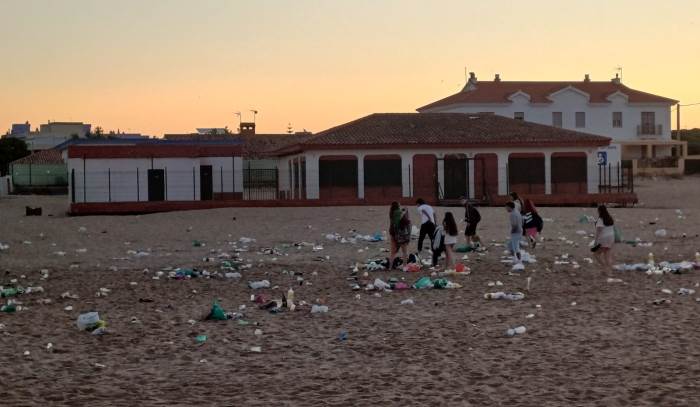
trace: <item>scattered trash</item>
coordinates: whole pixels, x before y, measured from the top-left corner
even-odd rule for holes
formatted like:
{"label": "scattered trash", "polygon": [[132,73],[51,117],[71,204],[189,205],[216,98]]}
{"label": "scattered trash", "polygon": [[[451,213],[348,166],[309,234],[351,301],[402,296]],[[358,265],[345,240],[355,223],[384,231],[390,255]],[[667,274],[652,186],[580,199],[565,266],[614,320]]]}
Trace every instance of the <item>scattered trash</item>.
{"label": "scattered trash", "polygon": [[496,300],[503,299],[513,301],[517,301],[521,300],[525,298],[525,294],[521,292],[493,292],[491,293],[486,293],[484,296],[485,299],[490,300]]}
{"label": "scattered trash", "polygon": [[422,277],[414,283],[413,286],[414,289],[424,289],[429,288],[433,286],[433,284],[430,278],[428,277]]}
{"label": "scattered trash", "polygon": [[80,314],[77,319],[76,324],[79,330],[90,330],[93,334],[98,335],[105,333],[105,329],[106,325],[105,321],[100,319],[98,312],[90,312],[88,313]]}
{"label": "scattered trash", "polygon": [[254,353],[261,353],[261,351],[262,351],[260,346],[255,346],[250,348],[250,351]]}
{"label": "scattered trash", "polygon": [[695,290],[693,289],[683,288],[679,288],[678,293],[678,295],[691,295],[695,293]]}
{"label": "scattered trash", "polygon": [[217,301],[214,301],[211,308],[210,312],[205,319],[210,320],[225,320],[229,319],[226,313],[223,309],[218,303]]}
{"label": "scattered trash", "polygon": [[667,231],[664,229],[658,229],[660,230],[656,230],[654,234],[655,234],[656,237],[658,237],[662,238],[667,236]]}
{"label": "scattered trash", "polygon": [[348,338],[348,333],[346,330],[342,330],[338,335],[338,340],[341,341],[346,341]]}
{"label": "scattered trash", "polygon": [[198,344],[204,344],[207,340],[208,339],[207,335],[197,335],[195,339]]}
{"label": "scattered trash", "polygon": [[623,283],[623,280],[618,278],[607,278],[607,283]]}
{"label": "scattered trash", "polygon": [[262,336],[263,332],[261,329],[255,329],[254,334],[256,336]]}
{"label": "scattered trash", "polygon": [[651,303],[654,305],[661,305],[670,304],[672,300],[668,299],[656,299]]}
{"label": "scattered trash", "polygon": [[400,304],[403,305],[412,305],[414,304],[414,300],[410,298],[408,299],[402,300]]}
{"label": "scattered trash", "polygon": [[524,334],[527,330],[525,326],[521,325],[514,328],[508,328],[506,332],[506,336],[511,337],[518,335]]}
{"label": "scattered trash", "polygon": [[262,281],[257,281],[249,282],[248,286],[250,287],[248,288],[255,289],[270,288],[270,282],[267,280],[260,280]]}
{"label": "scattered trash", "polygon": [[9,244],[4,244],[0,242],[0,251],[4,251],[9,249]]}
{"label": "scattered trash", "polygon": [[311,313],[313,314],[322,313],[326,313],[329,311],[329,307],[325,305],[318,305],[314,304],[311,309]]}

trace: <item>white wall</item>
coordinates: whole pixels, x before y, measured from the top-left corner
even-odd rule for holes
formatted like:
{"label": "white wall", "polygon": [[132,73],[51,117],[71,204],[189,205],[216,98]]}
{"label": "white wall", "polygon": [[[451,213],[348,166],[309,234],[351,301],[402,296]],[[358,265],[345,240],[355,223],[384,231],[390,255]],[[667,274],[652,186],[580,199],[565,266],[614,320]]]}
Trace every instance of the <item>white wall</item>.
{"label": "white wall", "polygon": [[[655,137],[661,140],[671,140],[671,120],[670,105],[662,104],[629,104],[624,96],[618,95],[612,97],[610,103],[598,104],[588,103],[588,97],[574,90],[570,89],[558,93],[552,96],[552,103],[544,104],[532,104],[526,97],[519,95],[512,98],[512,103],[490,104],[457,104],[429,109],[424,112],[443,112],[466,113],[490,112],[513,119],[515,112],[524,112],[526,121],[548,125],[552,126],[552,112],[562,112],[563,120],[563,128],[610,137],[615,141],[629,141],[642,139],[637,134],[637,126],[641,124],[641,112],[655,112],[655,123],[663,127],[662,135]],[[586,112],[586,128],[575,127],[575,112]],[[622,112],[623,120],[623,127],[615,129],[612,125],[612,112]]]}
{"label": "white wall", "polygon": [[[200,199],[200,174],[199,170],[201,165],[213,165],[213,188],[215,194],[221,192],[221,169],[223,169],[223,193],[234,191],[233,183],[235,180],[235,192],[242,192],[241,165],[241,157],[204,157],[200,158],[174,158],[92,159],[71,158],[67,160],[69,176],[69,191],[73,189],[71,171],[75,170],[75,202],[132,202],[148,200],[148,169],[166,169],[166,201],[188,201]],[[236,165],[236,172],[232,169]]]}

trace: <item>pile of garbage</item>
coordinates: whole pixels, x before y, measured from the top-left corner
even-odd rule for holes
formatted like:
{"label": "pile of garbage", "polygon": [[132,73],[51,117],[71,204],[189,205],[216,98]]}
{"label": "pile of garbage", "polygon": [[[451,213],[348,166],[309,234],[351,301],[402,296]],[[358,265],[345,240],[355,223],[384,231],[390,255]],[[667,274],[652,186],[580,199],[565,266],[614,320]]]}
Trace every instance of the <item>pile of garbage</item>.
{"label": "pile of garbage", "polygon": [[388,292],[393,291],[399,291],[413,289],[428,289],[432,288],[439,289],[449,289],[462,288],[462,285],[452,282],[445,278],[438,278],[432,279],[426,276],[420,278],[411,285],[397,278],[393,277],[387,280],[386,282],[378,278],[371,282],[357,282],[352,285],[352,289],[356,291],[362,290],[364,288],[365,291],[384,291]]}
{"label": "pile of garbage", "polygon": [[700,252],[695,254],[695,261],[667,262],[669,261],[656,262],[653,253],[649,253],[647,263],[623,264],[615,265],[613,268],[618,271],[642,271],[649,275],[674,274],[682,274],[696,269],[700,269]]}

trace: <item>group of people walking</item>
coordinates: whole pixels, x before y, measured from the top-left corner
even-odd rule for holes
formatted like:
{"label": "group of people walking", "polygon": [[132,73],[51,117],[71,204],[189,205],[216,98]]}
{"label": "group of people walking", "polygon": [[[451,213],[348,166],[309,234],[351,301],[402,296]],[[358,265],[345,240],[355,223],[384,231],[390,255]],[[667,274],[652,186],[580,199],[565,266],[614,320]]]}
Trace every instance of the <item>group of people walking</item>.
{"label": "group of people walking", "polygon": [[[422,199],[417,199],[416,204],[421,223],[420,225],[417,246],[417,253],[422,253],[426,237],[428,237],[432,254],[432,265],[437,266],[439,258],[444,251],[447,269],[455,267],[455,252],[460,233],[454,214],[450,211],[445,212],[442,222],[438,223],[436,211]],[[522,263],[521,242],[523,238],[527,239],[528,246],[533,250],[537,245],[537,238],[543,229],[543,221],[534,203],[529,199],[523,199],[513,191],[510,195],[511,200],[505,205],[509,218],[510,237],[508,248],[512,255],[515,264]],[[408,247],[411,241],[412,226],[408,210],[400,206],[398,202],[392,202],[390,209],[390,223],[391,251],[390,264],[392,268],[397,268],[399,251],[402,255],[402,263],[407,264],[409,260],[409,252]],[[594,245],[591,249],[599,264],[604,267],[612,267],[612,255],[611,250],[615,240],[614,222],[605,206],[601,204],[598,208]],[[464,232],[466,244],[475,249],[481,248],[481,241],[476,231],[481,220],[481,216],[477,208],[465,198],[462,202],[465,210],[464,218],[465,226]]]}

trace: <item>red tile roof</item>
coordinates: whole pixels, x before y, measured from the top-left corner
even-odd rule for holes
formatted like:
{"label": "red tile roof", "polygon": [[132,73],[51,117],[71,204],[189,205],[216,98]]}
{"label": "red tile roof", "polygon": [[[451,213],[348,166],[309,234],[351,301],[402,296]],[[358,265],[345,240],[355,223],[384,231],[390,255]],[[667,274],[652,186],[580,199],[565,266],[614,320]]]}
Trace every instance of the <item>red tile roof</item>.
{"label": "red tile roof", "polygon": [[507,97],[519,91],[529,94],[532,103],[551,103],[548,96],[569,86],[590,95],[590,103],[609,103],[607,97],[617,92],[627,95],[629,103],[659,103],[676,104],[678,101],[629,88],[623,84],[610,81],[604,82],[585,81],[573,82],[538,82],[516,81],[480,81],[476,83],[476,89],[463,91],[419,108],[418,111],[455,104],[470,103],[478,104],[491,103],[512,103]]}
{"label": "red tile roof", "polygon": [[12,162],[11,164],[30,164],[34,165],[43,164],[63,164],[63,159],[60,151],[55,149],[50,149],[46,150],[42,150],[19,159]]}
{"label": "red tile roof", "polygon": [[300,144],[278,151],[278,154],[289,154],[297,151],[314,149],[389,148],[482,147],[533,147],[556,146],[601,146],[609,144],[610,138],[527,122],[490,114],[434,113],[376,113],[318,133]]}

